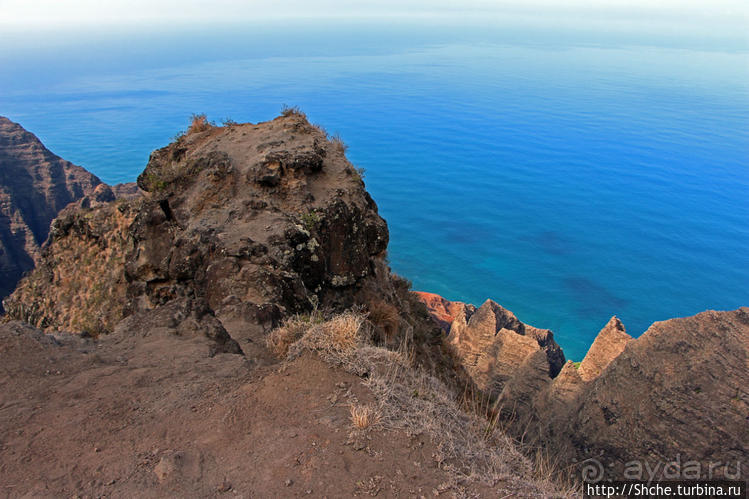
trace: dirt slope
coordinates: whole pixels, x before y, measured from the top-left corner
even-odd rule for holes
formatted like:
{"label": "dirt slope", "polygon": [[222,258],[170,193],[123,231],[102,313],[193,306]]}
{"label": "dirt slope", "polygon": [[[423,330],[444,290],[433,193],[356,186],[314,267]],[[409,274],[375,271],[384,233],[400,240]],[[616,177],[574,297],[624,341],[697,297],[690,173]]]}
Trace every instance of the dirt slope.
{"label": "dirt slope", "polygon": [[[97,341],[64,334],[51,337],[17,321],[0,326],[0,453],[0,497],[364,497],[420,497],[477,495],[490,498],[508,486],[518,487],[516,480],[491,486],[477,482],[457,484],[435,464],[435,446],[426,433],[411,436],[404,431],[379,428],[353,434],[349,407],[372,404],[374,397],[361,378],[332,367],[309,352],[292,361],[263,367],[240,354],[210,354],[211,341],[203,337],[185,337],[155,329],[136,339],[120,330]],[[524,486],[515,493],[538,497],[540,489]]]}

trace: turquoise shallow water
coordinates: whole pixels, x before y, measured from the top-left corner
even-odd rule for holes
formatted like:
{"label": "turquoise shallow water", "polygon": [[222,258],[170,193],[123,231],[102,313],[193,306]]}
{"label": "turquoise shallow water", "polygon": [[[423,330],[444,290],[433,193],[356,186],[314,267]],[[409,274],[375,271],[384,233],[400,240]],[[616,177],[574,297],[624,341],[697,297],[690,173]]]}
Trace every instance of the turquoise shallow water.
{"label": "turquoise shallow water", "polygon": [[283,104],[299,105],[312,120],[346,140],[350,160],[367,171],[365,180],[391,230],[389,257],[395,271],[413,280],[415,288],[478,304],[489,296],[515,312],[524,322],[553,329],[569,358],[580,359],[598,331],[614,313],[620,317],[633,335],[640,335],[653,321],[749,304],[749,56],[744,47],[683,43],[663,37],[647,39],[608,35],[440,27],[431,29],[400,25],[363,25],[320,29],[228,28],[153,34],[130,32],[59,36],[30,45],[21,37],[0,39],[0,112],[37,134],[54,152],[91,170],[109,183],[133,180],[144,167],[150,151],[169,142],[195,112],[205,112],[212,120],[261,121],[275,117]]}

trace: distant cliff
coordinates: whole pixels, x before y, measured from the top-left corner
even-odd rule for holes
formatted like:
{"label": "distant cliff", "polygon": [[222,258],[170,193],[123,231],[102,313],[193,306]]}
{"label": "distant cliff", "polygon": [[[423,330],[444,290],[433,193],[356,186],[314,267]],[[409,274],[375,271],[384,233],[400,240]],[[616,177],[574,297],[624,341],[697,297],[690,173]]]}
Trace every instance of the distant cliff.
{"label": "distant cliff", "polygon": [[48,236],[50,223],[65,206],[93,192],[101,182],[98,178],[84,169],[60,158],[48,150],[37,137],[19,125],[4,117],[0,117],[0,300],[11,292],[22,275],[33,267],[41,246]]}
{"label": "distant cliff", "polygon": [[731,311],[707,311],[692,317],[672,319],[654,324],[640,337],[634,340],[615,316],[603,327],[580,365],[565,361],[550,332],[522,324],[513,314],[490,300],[478,308],[427,293],[417,293],[446,335],[446,339],[478,388],[494,401],[494,407],[509,429],[527,444],[545,449],[562,462],[577,462],[576,475],[587,479],[620,478],[669,478],[669,475],[645,476],[645,469],[661,473],[667,470],[681,478],[735,478],[737,473],[749,469],[749,307]]}

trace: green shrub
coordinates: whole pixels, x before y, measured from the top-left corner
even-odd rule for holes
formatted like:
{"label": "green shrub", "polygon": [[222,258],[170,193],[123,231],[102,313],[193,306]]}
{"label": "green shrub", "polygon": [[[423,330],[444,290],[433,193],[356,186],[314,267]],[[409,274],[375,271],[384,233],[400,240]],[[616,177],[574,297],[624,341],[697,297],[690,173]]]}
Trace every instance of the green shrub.
{"label": "green shrub", "polygon": [[308,212],[303,214],[300,217],[303,224],[307,231],[311,233],[315,227],[317,223],[319,223],[321,219],[318,213],[312,210]]}

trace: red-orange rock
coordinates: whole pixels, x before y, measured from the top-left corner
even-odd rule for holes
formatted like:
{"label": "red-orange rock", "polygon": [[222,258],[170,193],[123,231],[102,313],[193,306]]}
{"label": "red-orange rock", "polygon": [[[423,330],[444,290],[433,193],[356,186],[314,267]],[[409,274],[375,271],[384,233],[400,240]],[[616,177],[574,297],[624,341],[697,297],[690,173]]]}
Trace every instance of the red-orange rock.
{"label": "red-orange rock", "polygon": [[465,305],[463,302],[455,301],[450,301],[437,294],[420,291],[414,291],[413,293],[426,307],[431,316],[445,333],[449,332],[450,326],[457,315],[462,310]]}

